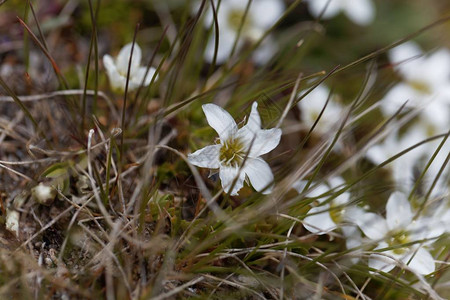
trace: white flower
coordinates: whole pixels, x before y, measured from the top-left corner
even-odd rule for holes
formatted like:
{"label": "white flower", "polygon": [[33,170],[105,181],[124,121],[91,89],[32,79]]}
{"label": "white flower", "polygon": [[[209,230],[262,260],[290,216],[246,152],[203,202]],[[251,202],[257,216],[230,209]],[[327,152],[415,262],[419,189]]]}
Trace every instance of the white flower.
{"label": "white flower", "polygon": [[243,186],[244,181],[247,175],[250,182],[256,190],[265,193],[270,193],[271,189],[270,185],[273,181],[273,175],[269,166],[260,156],[271,151],[279,144],[281,136],[281,129],[274,128],[266,130],[261,129],[261,120],[257,108],[257,103],[254,102],[246,125],[239,129],[236,123],[230,114],[220,107],[214,104],[206,104],[202,106],[209,125],[219,134],[219,143],[214,145],[207,146],[193,153],[188,155],[189,162],[194,165],[205,168],[219,169],[219,176],[225,192],[235,195]]}
{"label": "white flower", "polygon": [[[433,258],[429,252],[424,247],[433,242],[429,241],[421,242],[427,239],[435,239],[444,233],[444,227],[441,221],[422,217],[415,220],[410,204],[405,196],[399,192],[395,192],[390,197],[386,206],[386,219],[374,213],[365,212],[360,215],[354,214],[353,219],[367,237],[372,240],[377,242],[378,244],[375,250],[380,250],[390,247],[395,247],[394,249],[382,251],[381,254],[371,254],[369,258],[369,266],[384,272],[388,272],[396,266],[396,261],[399,260],[406,264],[414,271],[420,274],[428,274],[434,272],[435,268],[435,263]],[[405,245],[409,243],[413,244]]]}
{"label": "white flower", "polygon": [[320,16],[323,11],[322,19],[328,19],[332,18],[337,15],[341,12],[345,13],[350,20],[359,25],[364,26],[370,24],[373,20],[375,16],[375,7],[371,0],[309,0],[308,5],[310,12],[316,18]]}
{"label": "white flower", "polygon": [[[334,126],[344,115],[343,107],[336,101],[336,97],[331,96],[325,109],[324,108],[330,93],[330,91],[325,85],[320,85],[316,87],[297,104],[302,113],[302,120],[307,126],[311,127],[317,119],[322,111],[323,109],[323,112],[319,121],[315,128],[321,132],[328,132],[332,126]],[[299,96],[303,95],[308,90],[304,90],[299,93]]]}
{"label": "white flower", "polygon": [[[425,143],[402,155],[388,164],[391,168],[394,182],[404,191],[411,191],[417,178],[417,174],[421,173],[443,139],[438,139],[434,141]],[[409,130],[400,136],[395,132],[386,137],[384,141],[369,148],[366,154],[369,159],[376,164],[379,164],[408,148],[421,142],[427,139],[427,129],[423,126],[416,124],[407,129]],[[447,141],[436,156],[426,172],[425,183],[430,184],[438,173],[441,167],[445,162],[448,152],[450,141]],[[441,194],[448,192],[447,182],[450,175],[450,170],[447,168],[440,177],[433,191],[432,195]]]}
{"label": "white flower", "polygon": [[[308,211],[308,215],[304,219],[304,227],[310,232],[317,234],[324,234],[337,228],[337,224],[342,221],[343,213],[345,210],[345,206],[349,201],[350,196],[349,193],[345,192],[328,202],[324,203],[330,196],[329,192],[345,183],[339,176],[330,180],[329,181],[329,186],[326,184],[320,184],[313,190],[306,195],[309,197],[316,198],[320,205],[313,207]],[[302,192],[303,188],[301,183],[294,186],[298,192]]]}
{"label": "white flower", "polygon": [[[228,59],[230,55],[241,25],[243,21],[240,37],[237,47],[240,47],[244,41],[254,42],[260,39],[266,30],[270,28],[279,18],[282,14],[285,8],[283,1],[279,0],[260,0],[252,2],[246,16],[245,12],[248,2],[244,0],[231,0],[221,1],[219,7],[217,7],[218,1],[214,1],[217,12],[217,18],[219,25],[219,37],[216,63],[222,63]],[[255,53],[255,59],[259,62],[264,62],[264,60],[268,60],[274,51],[274,43],[269,41],[262,44]],[[205,59],[211,62],[213,60],[215,48],[215,34],[212,34],[208,42],[205,52]],[[213,24],[214,20],[212,9],[209,8],[205,20],[205,26],[209,27]]]}
{"label": "white flower", "polygon": [[[131,53],[132,46],[131,42],[122,48],[116,58],[114,58],[107,54],[103,56],[103,63],[108,75],[112,88],[116,90],[124,91],[126,84],[129,61]],[[141,66],[141,56],[142,58],[141,49],[136,42],[134,45],[129,77],[128,90],[131,91],[138,89],[139,85],[147,86],[149,85],[157,69],[151,67],[148,72],[147,76],[145,76],[148,67]]]}
{"label": "white flower", "polygon": [[392,88],[386,95],[381,103],[381,110],[387,115],[391,115],[404,103],[408,100],[407,107],[412,108],[426,106],[420,114],[421,118],[427,123],[433,126],[435,130],[441,130],[450,127],[450,51],[447,49],[441,49],[429,55],[425,55],[415,43],[408,42],[393,49],[389,52],[390,61],[397,66],[396,68],[404,80]]}
{"label": "white flower", "polygon": [[[344,237],[347,249],[359,247],[362,243],[361,233],[356,225],[353,221],[352,214],[361,215],[363,210],[360,208],[350,203],[350,193],[345,192],[337,196],[330,201],[326,202],[332,194],[336,188],[344,186],[345,182],[341,177],[334,177],[328,181],[328,184],[320,184],[313,190],[305,195],[308,197],[316,198],[318,205],[313,207],[308,211],[308,215],[303,220],[303,226],[310,232],[319,235],[325,234],[338,228],[340,228]],[[301,194],[307,182],[302,180],[295,183],[293,187]],[[354,263],[358,262],[358,257],[350,259]],[[357,254],[361,250],[356,250],[353,255]]]}

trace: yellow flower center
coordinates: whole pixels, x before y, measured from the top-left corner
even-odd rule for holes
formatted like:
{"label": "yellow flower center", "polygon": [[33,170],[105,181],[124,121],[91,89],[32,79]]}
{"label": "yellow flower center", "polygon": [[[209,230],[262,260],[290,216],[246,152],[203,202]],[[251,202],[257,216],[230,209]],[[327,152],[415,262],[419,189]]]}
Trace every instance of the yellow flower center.
{"label": "yellow flower center", "polygon": [[431,92],[432,92],[430,87],[427,83],[420,81],[413,81],[415,80],[409,82],[409,83],[412,88],[417,91],[424,94],[431,94]]}
{"label": "yellow flower center", "polygon": [[342,217],[345,212],[345,208],[336,208],[334,204],[333,206],[333,202],[330,207],[330,209],[329,213],[332,220],[335,224],[338,224],[342,221]]}
{"label": "yellow flower center", "polygon": [[[391,247],[395,246],[399,246],[406,243],[410,242],[409,236],[407,232],[401,231],[403,232],[397,232],[399,233],[393,235],[388,241],[388,245]],[[407,250],[407,248],[403,247],[404,248],[399,248],[393,249],[393,252],[396,254],[404,254]]]}
{"label": "yellow flower center", "polygon": [[250,27],[251,21],[247,13],[247,16],[245,16],[245,20],[243,20],[245,14],[245,10],[233,9],[229,11],[228,18],[228,23],[230,27],[231,28],[237,32],[242,24],[242,30],[245,31]]}
{"label": "yellow flower center", "polygon": [[220,150],[219,157],[221,163],[226,165],[229,166],[235,166],[235,167],[239,166],[242,162],[246,154],[243,143],[238,139],[230,139],[223,144]]}

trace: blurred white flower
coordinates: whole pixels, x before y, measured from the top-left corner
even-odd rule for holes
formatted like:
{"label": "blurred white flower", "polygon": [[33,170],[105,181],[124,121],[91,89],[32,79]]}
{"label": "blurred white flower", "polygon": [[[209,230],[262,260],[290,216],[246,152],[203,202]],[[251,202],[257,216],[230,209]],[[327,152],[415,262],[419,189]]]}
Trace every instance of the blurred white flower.
{"label": "blurred white flower", "polygon": [[[330,93],[330,91],[325,85],[320,85],[316,87],[297,104],[302,114],[302,121],[309,127],[311,127],[317,119],[324,108]],[[344,117],[343,107],[336,101],[336,97],[332,95],[315,128],[321,132],[328,132],[340,119]],[[299,93],[299,96],[303,95],[308,90],[304,90]]]}
{"label": "blurred white flower", "polygon": [[[281,16],[286,8],[282,0],[264,0],[252,1],[246,15],[245,12],[249,1],[243,0],[231,0],[221,1],[217,8],[218,0],[213,1],[217,11],[217,19],[219,27],[219,37],[216,62],[221,64],[229,58],[240,28],[241,27],[240,38],[237,44],[238,49],[246,41],[255,42],[261,38],[264,34]],[[268,39],[267,41],[262,43],[260,47],[254,52],[254,59],[258,62],[262,63],[270,58],[275,51],[275,44]],[[209,40],[204,54],[206,60],[210,62],[213,60],[215,48],[215,34],[212,34]],[[212,8],[208,8],[205,20],[205,26],[209,27],[212,26],[214,18]]]}
{"label": "blurred white flower", "polygon": [[219,169],[219,175],[224,191],[232,195],[236,195],[243,186],[244,181],[247,177],[255,190],[265,193],[271,193],[271,184],[274,178],[270,167],[260,156],[271,151],[279,144],[281,136],[281,129],[275,128],[265,130],[261,128],[261,120],[257,108],[257,103],[254,102],[246,125],[239,129],[236,123],[230,114],[220,107],[214,104],[206,104],[202,106],[209,125],[219,134],[219,143],[214,145],[207,146],[193,153],[188,155],[188,159],[191,164],[204,168]]}
{"label": "blurred white flower", "polygon": [[[353,221],[352,215],[362,215],[362,209],[350,203],[350,192],[345,192],[326,202],[339,187],[343,187],[345,181],[340,177],[334,177],[327,182],[319,185],[305,196],[317,199],[318,205],[313,207],[309,210],[307,215],[303,220],[303,226],[310,232],[319,235],[325,234],[338,228],[340,228],[344,237],[347,249],[359,247],[362,243],[361,233],[356,225]],[[307,182],[302,180],[295,183],[293,187],[301,194]],[[355,264],[359,259],[354,257],[351,261]],[[359,250],[352,254],[355,255]]]}
{"label": "blurred white flower", "polygon": [[446,130],[450,127],[450,53],[449,49],[441,49],[426,56],[414,42],[407,42],[393,49],[389,53],[389,57],[391,62],[396,65],[396,68],[402,77],[403,81],[394,86],[385,96],[381,103],[381,108],[383,113],[390,116],[398,110],[402,104],[408,101],[406,106],[411,108],[424,107],[420,114],[421,119],[427,123],[433,126],[435,131]]}
{"label": "blurred white flower", "polygon": [[310,12],[313,16],[317,18],[323,13],[322,18],[327,19],[333,18],[341,12],[345,13],[350,20],[355,23],[359,25],[364,26],[370,24],[373,20],[375,16],[375,7],[371,0],[308,0],[308,5]]}
{"label": "blurred white flower", "polygon": [[[389,165],[392,171],[392,176],[399,189],[409,193],[413,187],[418,175],[422,172],[439,145],[442,141],[442,138],[423,144],[404,154],[392,161]],[[399,136],[397,132],[390,134],[381,142],[371,147],[367,150],[366,155],[373,163],[380,164],[412,146],[424,141],[428,138],[427,129],[419,124],[409,127],[406,132]],[[425,183],[430,184],[435,177],[439,172],[441,167],[445,162],[449,149],[450,141],[447,141],[436,156],[426,172]],[[433,195],[444,194],[448,189],[447,182],[450,175],[450,170],[447,166],[437,183],[432,194]]]}
{"label": "blurred white flower", "polygon": [[[116,58],[114,58],[107,54],[103,56],[103,64],[106,69],[111,85],[114,90],[124,91],[126,85],[128,68],[132,47],[132,43],[129,43],[122,48]],[[147,86],[149,85],[156,71],[157,70],[151,66],[146,77],[147,67],[141,66],[141,62],[142,54],[139,46],[136,42],[134,45],[132,59],[130,69],[130,73],[128,87],[128,91],[135,91],[140,85]]]}
{"label": "blurred white flower", "polygon": [[[435,268],[435,262],[431,254],[424,248],[444,233],[444,225],[441,221],[423,217],[415,219],[409,203],[405,195],[395,191],[390,197],[386,206],[386,219],[374,213],[364,212],[360,215],[356,214],[351,215],[354,221],[368,238],[378,243],[375,250],[380,250],[381,254],[374,253],[369,256],[369,267],[385,272],[388,272],[396,266],[396,261],[401,261],[406,264],[414,271],[420,274],[428,274],[434,272]],[[395,248],[383,251],[381,250],[389,247]]]}

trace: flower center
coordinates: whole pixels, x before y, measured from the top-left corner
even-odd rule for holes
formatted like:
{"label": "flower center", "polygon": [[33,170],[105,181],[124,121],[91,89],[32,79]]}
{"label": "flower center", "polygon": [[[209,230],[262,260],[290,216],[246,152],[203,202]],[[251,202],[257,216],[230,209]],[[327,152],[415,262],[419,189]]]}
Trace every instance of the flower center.
{"label": "flower center", "polygon": [[332,203],[330,207],[330,212],[329,210],[330,217],[335,224],[339,224],[342,221],[343,215],[345,212],[345,208],[336,208],[336,206]]}
{"label": "flower center", "polygon": [[412,81],[409,82],[409,83],[412,88],[417,91],[424,94],[431,94],[431,90],[430,86],[426,83],[422,81],[414,80]]}
{"label": "flower center", "polygon": [[242,162],[245,156],[244,146],[242,142],[238,139],[234,138],[236,139],[231,139],[224,142],[220,150],[219,157],[220,162],[223,164],[230,166],[239,166]]}
{"label": "flower center", "polygon": [[231,28],[236,31],[238,31],[242,23],[242,30],[245,31],[250,27],[251,21],[249,18],[248,13],[246,17],[245,15],[245,20],[243,20],[245,14],[245,10],[233,9],[232,8],[228,14],[228,23],[230,27]]}
{"label": "flower center", "polygon": [[[395,234],[387,241],[389,246],[397,246],[410,242],[408,233],[404,231]],[[402,248],[397,248],[392,251],[396,254],[404,254],[407,250],[406,246]]]}

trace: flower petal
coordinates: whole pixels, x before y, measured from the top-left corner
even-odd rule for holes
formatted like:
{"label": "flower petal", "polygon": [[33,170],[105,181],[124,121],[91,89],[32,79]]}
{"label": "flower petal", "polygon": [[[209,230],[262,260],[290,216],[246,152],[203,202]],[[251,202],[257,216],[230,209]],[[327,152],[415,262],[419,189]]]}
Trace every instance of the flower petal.
{"label": "flower petal", "polygon": [[[406,231],[410,232],[410,240],[414,241],[426,239],[435,239],[442,235],[445,231],[445,222],[438,217],[421,217],[416,220],[412,221],[407,227]],[[431,240],[423,243],[426,245],[434,242],[434,240]]]}
{"label": "flower petal", "polygon": [[316,18],[320,16],[322,13],[322,18],[324,19],[328,19],[332,18],[338,14],[341,9],[341,5],[342,5],[340,1],[318,0],[309,0],[308,3],[309,10],[312,15]]}
{"label": "flower petal", "polygon": [[[397,264],[397,262],[395,259],[388,257],[384,255],[376,254],[371,254],[369,257],[368,262],[368,266],[371,268],[376,269],[380,271],[387,272],[391,271]],[[394,256],[394,253],[391,251],[386,251],[382,253],[390,256]],[[381,247],[379,248],[383,248],[387,247],[387,243],[386,246]]]}
{"label": "flower petal", "polygon": [[388,53],[389,58],[391,62],[397,64],[397,63],[401,63],[411,59],[417,59],[423,55],[422,51],[418,45],[416,43],[409,41],[391,49]]}
{"label": "flower petal", "polygon": [[416,107],[420,102],[418,101],[424,97],[423,93],[411,87],[411,85],[401,82],[396,85],[389,90],[383,99],[380,107],[384,115],[389,116],[393,115],[404,103],[405,107],[403,109],[403,113],[407,108]]}
{"label": "flower petal", "polygon": [[[228,60],[230,56],[237,34],[231,30],[223,29],[219,29],[219,40],[216,59],[216,64],[221,64]],[[213,61],[215,49],[215,35],[212,34],[209,38],[204,53],[205,60],[209,62]],[[240,38],[237,44],[237,49],[239,49],[243,42]]]}
{"label": "flower petal", "polygon": [[208,124],[217,132],[221,141],[225,141],[229,138],[235,135],[237,131],[237,124],[229,113],[222,108],[214,104],[204,104],[202,107],[203,110],[207,119]]}
{"label": "flower petal", "polygon": [[253,102],[250,114],[248,118],[247,124],[248,128],[254,132],[259,132],[257,131],[261,130],[261,119],[259,113],[257,109],[258,105],[257,102]]}
{"label": "flower petal", "polygon": [[238,194],[238,192],[243,186],[245,177],[245,173],[237,167],[234,167],[221,165],[220,167],[219,174],[219,178],[220,176],[222,186],[225,192],[228,193],[233,196]]}
{"label": "flower petal", "polygon": [[271,170],[270,166],[263,160],[259,158],[247,158],[243,170],[248,177],[252,185],[256,191],[261,192],[262,190],[263,194],[268,194],[271,192],[272,188],[271,184],[273,183],[274,177]]}
{"label": "flower petal", "polygon": [[362,242],[361,233],[359,230],[356,226],[348,225],[344,225],[340,227],[345,238],[346,244],[346,248],[349,249],[358,247],[362,245]]}
{"label": "flower petal", "polygon": [[246,144],[250,149],[248,156],[251,157],[257,157],[267,153],[271,151],[276,147],[277,147],[280,141],[282,132],[281,129],[275,128],[264,130],[261,129],[256,131],[252,130],[248,124],[239,129],[237,133],[238,138]]}
{"label": "flower petal", "polygon": [[386,208],[386,221],[388,226],[390,230],[406,228],[405,227],[410,224],[413,218],[413,213],[412,213],[410,204],[407,199],[405,195],[404,195],[399,192],[395,192],[391,194],[391,195],[387,203]]}
{"label": "flower petal", "polygon": [[[125,45],[120,51],[117,57],[117,61],[116,62],[117,68],[121,73],[126,74],[128,70],[129,61],[131,53],[132,45],[133,47],[132,43],[128,43],[130,44]],[[142,55],[141,50],[138,44],[136,42],[134,45],[133,51],[133,55],[131,64],[131,68],[130,72],[133,73],[139,68],[141,60]]]}
{"label": "flower petal", "polygon": [[420,247],[419,249],[401,259],[406,265],[407,263],[409,267],[416,272],[423,275],[429,274],[435,271],[435,261],[431,254],[426,250]]}
{"label": "flower petal", "polygon": [[285,7],[283,1],[275,0],[258,0],[253,2],[249,10],[249,17],[251,22],[254,22],[255,26],[263,30],[270,28],[280,18],[284,11]]}
{"label": "flower petal", "polygon": [[351,21],[352,21],[356,24],[363,26],[370,24],[373,20],[375,16],[375,8],[372,0],[354,0],[350,1],[344,1],[343,9]]}
{"label": "flower petal", "polygon": [[[134,74],[134,76],[133,80],[139,83],[139,85],[143,82],[143,86],[148,86],[150,83],[156,71],[156,69],[152,67],[148,70],[147,76],[146,76],[144,82],[143,80],[147,70],[147,67],[139,67],[138,71]],[[155,80],[155,82],[158,78],[158,75],[156,75]]]}
{"label": "flower petal", "polygon": [[113,58],[109,55],[104,55],[103,60],[103,64],[107,72],[111,87],[116,90],[121,90],[122,92],[125,88],[125,83],[126,79],[122,76],[120,74],[115,64],[114,63]]}
{"label": "flower petal", "polygon": [[325,203],[325,205],[314,207],[309,210],[307,215],[304,219],[303,225],[309,232],[317,234],[324,234],[335,229],[337,225],[333,221],[330,216],[329,209],[329,205]]}
{"label": "flower petal", "polygon": [[346,217],[359,226],[359,227],[367,237],[375,241],[383,239],[386,235],[388,231],[388,226],[386,220],[380,216],[374,213],[366,212],[358,216],[348,216]]}
{"label": "flower petal", "polygon": [[110,55],[106,54],[103,57],[103,64],[107,72],[118,72],[113,59]]}
{"label": "flower petal", "polygon": [[210,145],[196,151],[194,153],[188,154],[188,160],[190,163],[199,167],[215,169],[220,167],[219,158],[219,154],[221,146],[222,145]]}

